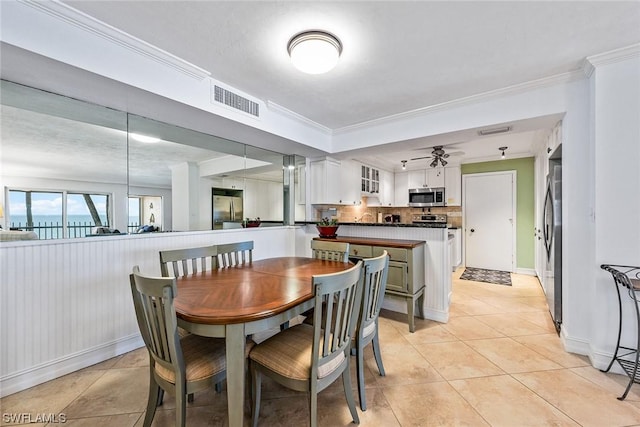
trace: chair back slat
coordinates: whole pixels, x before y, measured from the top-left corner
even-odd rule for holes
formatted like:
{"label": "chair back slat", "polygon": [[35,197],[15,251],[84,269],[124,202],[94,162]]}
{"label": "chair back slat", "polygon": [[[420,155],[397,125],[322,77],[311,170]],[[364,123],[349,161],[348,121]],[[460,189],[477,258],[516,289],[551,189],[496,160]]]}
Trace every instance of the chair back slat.
{"label": "chair back slat", "polygon": [[363,275],[362,262],[358,262],[357,265],[343,272],[331,274],[313,276],[313,283],[315,296],[314,327],[314,338],[312,354],[312,374],[317,375],[319,367],[334,360],[339,352],[343,352],[347,358],[362,298],[363,282]]}
{"label": "chair back slat", "polygon": [[[160,251],[160,262],[162,275],[166,277],[179,277],[218,268],[217,256],[217,246],[212,246]],[[169,273],[169,266],[171,270]]]}
{"label": "chair back slat", "polygon": [[170,369],[179,370],[183,358],[177,326],[177,319],[174,304],[174,299],[177,293],[176,278],[153,278],[140,275],[137,265],[130,276],[130,282],[137,322],[144,342],[151,355],[156,362]]}
{"label": "chair back slat", "polygon": [[348,262],[349,250],[349,243],[343,242],[333,242],[318,240],[311,240],[312,257],[314,258],[335,261]]}
{"label": "chair back slat", "polygon": [[254,248],[254,241],[246,241],[244,242],[218,245],[217,248],[218,268],[225,268],[239,266],[245,264],[250,264],[252,261],[252,252]]}
{"label": "chair back slat", "polygon": [[384,298],[388,274],[389,262],[389,257],[386,250],[379,257],[364,259],[364,278],[363,299],[358,328],[359,332],[365,330],[366,326],[377,321]]}

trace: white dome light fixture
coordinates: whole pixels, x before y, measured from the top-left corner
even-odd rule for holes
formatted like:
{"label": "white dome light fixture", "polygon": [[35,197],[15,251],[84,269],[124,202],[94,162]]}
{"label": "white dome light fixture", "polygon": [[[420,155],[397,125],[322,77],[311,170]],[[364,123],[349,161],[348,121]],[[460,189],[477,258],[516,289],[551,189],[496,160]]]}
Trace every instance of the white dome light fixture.
{"label": "white dome light fixture", "polygon": [[342,45],[339,39],[332,34],[324,31],[313,30],[299,33],[290,39],[287,49],[294,66],[301,71],[310,74],[323,74],[335,67],[342,51]]}

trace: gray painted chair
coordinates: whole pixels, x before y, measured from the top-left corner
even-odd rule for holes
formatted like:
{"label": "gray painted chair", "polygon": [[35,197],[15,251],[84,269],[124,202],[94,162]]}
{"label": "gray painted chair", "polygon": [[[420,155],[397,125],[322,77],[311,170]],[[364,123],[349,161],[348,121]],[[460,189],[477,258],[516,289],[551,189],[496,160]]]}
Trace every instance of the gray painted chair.
{"label": "gray painted chair", "polygon": [[323,259],[337,261],[348,262],[349,250],[349,243],[339,242],[332,242],[317,240],[311,240],[312,258]]}
{"label": "gray painted chair", "polygon": [[217,245],[218,268],[225,268],[244,264],[252,262],[252,253],[254,246],[254,241],[247,241],[245,242]]}
{"label": "gray painted chair", "polygon": [[385,377],[385,373],[380,350],[378,328],[378,319],[386,288],[389,264],[389,258],[386,250],[379,257],[364,259],[364,278],[363,299],[352,351],[356,356],[358,387],[361,410],[366,411],[366,402],[364,378],[364,348],[367,344],[372,343],[373,352],[380,375]]}
{"label": "gray painted chair", "polygon": [[150,355],[150,376],[148,400],[144,422],[145,427],[150,426],[154,417],[156,408],[162,396],[161,390],[165,390],[174,395],[176,400],[176,426],[184,426],[186,414],[186,395],[205,389],[223,381],[226,377],[225,344],[223,339],[206,338],[191,334],[181,339],[178,332],[174,301],[177,291],[176,278],[154,278],[141,276],[137,265],[130,276],[130,282],[137,322],[143,339]]}
{"label": "gray painted chair", "polygon": [[343,272],[313,276],[313,282],[315,307],[325,307],[314,312],[314,325],[300,324],[292,327],[255,346],[250,353],[250,368],[252,377],[253,427],[257,426],[259,417],[262,374],[266,375],[288,388],[309,393],[310,423],[312,427],[317,427],[317,394],[341,376],[348,405],[354,422],[359,423],[350,377],[350,357],[351,343],[362,299],[363,279],[363,262]]}
{"label": "gray painted chair", "polygon": [[203,271],[214,269],[218,267],[217,254],[217,246],[211,246],[161,251],[159,252],[160,260],[161,272],[164,277],[179,277]]}

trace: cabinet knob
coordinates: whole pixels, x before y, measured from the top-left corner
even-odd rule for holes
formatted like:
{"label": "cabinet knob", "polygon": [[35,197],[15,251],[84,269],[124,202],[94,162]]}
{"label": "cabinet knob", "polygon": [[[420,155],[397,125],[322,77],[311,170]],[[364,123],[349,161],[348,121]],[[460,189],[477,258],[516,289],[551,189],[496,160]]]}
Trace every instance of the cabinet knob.
{"label": "cabinet knob", "polygon": [[471,234],[472,233],[475,232],[475,229],[471,228],[473,229],[470,229]]}

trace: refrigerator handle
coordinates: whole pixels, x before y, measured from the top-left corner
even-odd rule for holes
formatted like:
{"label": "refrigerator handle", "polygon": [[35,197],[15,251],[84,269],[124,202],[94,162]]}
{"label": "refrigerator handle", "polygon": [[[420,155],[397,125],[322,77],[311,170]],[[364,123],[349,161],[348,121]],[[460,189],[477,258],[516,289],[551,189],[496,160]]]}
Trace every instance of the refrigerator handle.
{"label": "refrigerator handle", "polygon": [[236,220],[235,215],[234,203],[232,199],[231,202],[231,221],[235,221]]}

